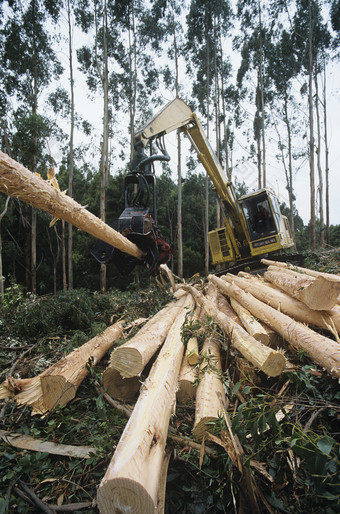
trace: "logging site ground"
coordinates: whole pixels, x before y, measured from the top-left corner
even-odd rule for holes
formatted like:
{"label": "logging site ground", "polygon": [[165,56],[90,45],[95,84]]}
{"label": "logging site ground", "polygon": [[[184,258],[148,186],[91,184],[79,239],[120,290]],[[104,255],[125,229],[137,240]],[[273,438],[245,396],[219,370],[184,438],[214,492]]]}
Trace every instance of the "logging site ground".
{"label": "logging site ground", "polygon": [[[0,308],[0,513],[29,513],[29,512],[147,512],[126,495],[126,506],[131,501],[133,510],[108,508],[114,501],[102,484],[111,481],[114,490],[117,471],[108,467],[114,454],[119,474],[119,444],[129,418],[134,419],[130,432],[140,429],[141,444],[125,437],[125,445],[136,443],[130,452],[142,452],[143,416],[150,416],[150,425],[157,424],[145,463],[138,462],[138,454],[128,474],[137,487],[156,491],[154,513],[337,513],[340,511],[339,414],[340,414],[339,361],[328,363],[339,350],[339,315],[337,306],[327,311],[316,311],[311,323],[294,322],[293,315],[285,339],[266,327],[276,344],[259,348],[252,356],[235,338],[238,333],[236,320],[232,329],[225,324],[233,298],[226,293],[228,287],[237,291],[241,288],[241,281],[254,282],[255,285],[275,289],[274,284],[261,286],[265,278],[242,274],[238,290],[232,279],[194,277],[178,290],[178,280],[172,276],[148,277],[146,287],[129,286],[127,291],[111,290],[104,296],[84,289],[59,292],[56,296],[27,296],[22,287],[14,282],[6,288]],[[171,419],[162,437],[163,418],[152,421],[154,405],[150,407],[147,399],[152,394],[152,377],[166,378],[167,389],[178,395],[178,375],[171,379],[173,365],[164,368],[160,375],[156,364],[162,358],[162,347],[156,350],[129,391],[119,386],[116,398],[103,386],[103,374],[109,367],[113,353],[134,338],[165,308],[165,317],[174,316],[165,344],[172,338],[168,353],[178,345],[197,339],[199,358],[190,366],[195,378],[190,384],[193,396],[177,397],[176,406],[164,401],[164,418]],[[40,400],[44,391],[43,378],[66,370],[67,357],[114,326],[117,330],[114,344],[100,358],[90,352],[65,405],[48,405],[48,399]],[[309,254],[302,266],[309,269],[338,275],[340,271],[340,249]],[[152,463],[152,449],[166,440],[162,469],[160,474]],[[203,414],[212,407],[206,397],[221,399],[215,415]],[[188,316],[190,299],[194,296],[202,311]],[[199,397],[204,381],[211,392]],[[268,361],[277,358],[275,370],[269,371]],[[36,377],[41,377],[40,397],[36,391]],[[162,391],[160,387],[156,397],[162,409]],[[174,302],[183,306],[171,315]],[[184,323],[176,329],[176,321],[183,315]],[[175,301],[170,277],[176,281]],[[27,401],[34,388],[36,396]],[[74,374],[77,362],[72,361]],[[65,383],[72,384],[72,376]]]}

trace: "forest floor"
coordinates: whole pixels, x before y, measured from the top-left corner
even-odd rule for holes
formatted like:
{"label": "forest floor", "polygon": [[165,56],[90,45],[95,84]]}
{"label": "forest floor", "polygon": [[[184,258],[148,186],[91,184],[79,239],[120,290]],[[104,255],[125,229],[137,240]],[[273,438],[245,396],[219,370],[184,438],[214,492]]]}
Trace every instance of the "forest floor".
{"label": "forest floor", "polygon": [[[340,391],[338,382],[309,360],[307,355],[286,345],[284,349],[294,368],[275,378],[270,378],[250,367],[241,367],[236,352],[229,354],[222,379],[229,399],[228,410],[233,426],[245,453],[245,464],[254,476],[263,512],[325,513],[334,514],[340,511],[340,447],[339,443]],[[6,400],[0,401],[0,430],[29,435],[35,438],[62,444],[92,446],[96,451],[87,458],[68,457],[20,449],[0,439],[0,513],[19,513],[40,512],[37,503],[28,498],[32,492],[54,512],[63,511],[63,506],[72,504],[75,512],[98,512],[95,502],[97,489],[128,420],[123,413],[109,404],[100,388],[101,374],[108,364],[109,354],[95,367],[89,366],[89,373],[78,389],[76,397],[66,406],[57,408],[43,418],[31,415],[31,409]],[[0,382],[10,375],[16,378],[33,377],[122,317],[128,320],[152,316],[172,298],[170,292],[151,283],[147,289],[114,290],[105,295],[94,294],[86,290],[62,291],[55,296],[27,297],[20,286],[14,283],[7,287],[0,311]],[[247,499],[242,498],[241,476],[223,447],[211,442],[204,443],[208,451],[203,453],[188,445],[175,443],[168,439],[171,455],[167,478],[165,512],[186,514],[247,512]],[[195,413],[195,404],[178,405],[170,424],[178,435],[193,439],[192,431]],[[339,251],[308,256],[307,266],[336,273],[340,271]],[[223,418],[211,426],[211,432],[220,439],[226,427]]]}

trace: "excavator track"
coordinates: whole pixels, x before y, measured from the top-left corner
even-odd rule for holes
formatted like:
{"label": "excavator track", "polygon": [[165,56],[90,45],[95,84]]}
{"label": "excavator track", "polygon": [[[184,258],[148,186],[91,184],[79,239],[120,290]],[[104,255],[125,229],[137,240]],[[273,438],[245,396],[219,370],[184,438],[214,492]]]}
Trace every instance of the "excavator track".
{"label": "excavator track", "polygon": [[272,258],[280,262],[288,262],[294,265],[303,266],[304,262],[304,258],[303,254],[299,253],[293,253],[285,255],[272,255],[274,254],[262,255],[256,259],[252,259],[238,263],[226,269],[217,271],[214,273],[217,277],[223,275],[227,273],[236,274],[241,271],[246,271],[252,274],[263,274],[266,270],[268,268],[261,263],[261,259],[266,258]]}

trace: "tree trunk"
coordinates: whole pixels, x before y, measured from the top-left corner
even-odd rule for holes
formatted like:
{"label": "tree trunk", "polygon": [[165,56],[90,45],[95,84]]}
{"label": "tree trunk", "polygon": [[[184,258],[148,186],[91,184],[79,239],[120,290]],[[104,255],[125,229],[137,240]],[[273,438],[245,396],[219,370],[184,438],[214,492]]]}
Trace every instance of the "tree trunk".
{"label": "tree trunk", "polygon": [[340,282],[331,281],[323,277],[317,278],[302,274],[283,268],[270,267],[264,274],[264,278],[279,288],[293,297],[299,300],[313,310],[330,310],[336,305],[338,296],[340,292]]}
{"label": "tree trunk", "polygon": [[[71,13],[70,0],[68,0],[67,6],[68,26],[69,50],[69,60],[70,82],[71,104],[70,129],[69,154],[69,164],[68,195],[73,198],[73,186],[74,164],[74,89],[73,66],[73,53],[72,38]],[[73,229],[72,224],[68,224],[68,281],[69,289],[73,289],[73,261],[72,257],[73,249]]]}
{"label": "tree trunk", "polygon": [[[245,330],[226,315],[220,312],[213,302],[206,298],[196,289],[190,286],[184,285],[183,289],[191,293],[195,299],[213,319],[225,331],[233,346],[251,363],[269,376],[276,376],[280,374],[285,367],[285,359],[282,353],[272,350],[250,336]],[[209,276],[210,279],[216,286],[215,277]]]}
{"label": "tree trunk", "polygon": [[127,378],[140,375],[146,365],[154,354],[163,343],[171,326],[175,319],[184,309],[184,298],[177,302],[169,304],[155,315],[151,319],[135,336],[112,352],[109,365],[119,371],[123,378]]}
{"label": "tree trunk", "polygon": [[187,311],[193,308],[193,300],[188,295],[185,306],[172,325],[162,349],[145,382],[132,414],[126,426],[112,459],[99,487],[97,498],[99,510],[103,514],[115,512],[139,512],[147,514],[154,514],[157,506],[157,501],[169,422],[175,400],[178,376],[182,360],[184,347],[181,338],[181,329]]}
{"label": "tree trunk", "polygon": [[339,314],[334,308],[330,311],[314,311],[298,300],[279,290],[265,283],[260,283],[255,279],[246,279],[232,275],[222,277],[222,279],[237,285],[245,291],[250,293],[259,300],[266,303],[276,309],[290,316],[295,320],[325,329],[335,335],[337,331],[340,333],[340,318]]}
{"label": "tree trunk", "polygon": [[200,379],[196,395],[196,402],[195,419],[193,431],[195,439],[202,439],[204,435],[209,429],[209,423],[213,421],[217,421],[225,403],[225,394],[222,379],[222,369],[220,351],[220,345],[213,336],[206,339],[201,352],[202,361],[200,365],[199,375]]}
{"label": "tree trunk", "polygon": [[124,252],[141,260],[144,254],[136,245],[132,243],[118,232],[111,228],[68,196],[65,195],[39,177],[35,175],[18,163],[0,151],[0,191],[10,196],[14,196],[25,202],[49,213],[54,217],[61,218],[77,227],[78,228],[87,232],[95,237],[104,241]]}
{"label": "tree trunk", "polygon": [[309,76],[309,83],[308,81],[309,89],[308,94],[309,116],[309,158],[310,180],[310,213],[311,243],[311,250],[314,251],[316,247],[316,229],[315,206],[315,187],[314,164],[314,137],[313,114],[313,62],[312,41],[313,37],[312,22],[312,17],[311,0],[308,1],[309,15],[309,32],[308,36],[309,46],[309,68],[308,72]]}
{"label": "tree trunk", "polygon": [[318,189],[319,207],[320,236],[320,245],[323,249],[324,245],[324,217],[323,200],[324,202],[323,193],[323,177],[321,165],[321,128],[320,121],[319,104],[320,104],[318,88],[318,80],[317,71],[315,70],[314,78],[315,88],[315,99],[316,111],[317,133],[317,148],[316,152],[317,154],[317,165],[319,181]]}
{"label": "tree trunk", "polygon": [[0,387],[0,398],[11,397],[15,397],[16,402],[21,405],[32,405],[33,413],[43,415],[52,410],[58,405],[65,405],[74,398],[77,390],[82,381],[88,373],[88,366],[95,365],[106,353],[116,340],[120,338],[123,332],[123,322],[117,322],[102,333],[75,350],[39,375],[30,379],[17,380],[13,379],[6,380]]}
{"label": "tree trunk", "polygon": [[262,148],[262,181],[263,187],[266,187],[266,157],[265,134],[265,121],[264,98],[264,94],[263,71],[263,55],[262,32],[261,5],[259,1],[259,34],[260,44],[259,59],[260,91],[260,98],[261,120],[261,126]]}
{"label": "tree trunk", "polygon": [[5,279],[3,275],[2,254],[2,243],[1,224],[2,220],[5,215],[7,211],[9,201],[10,197],[7,197],[5,203],[4,209],[0,215],[0,303],[1,305],[3,295],[4,293],[4,281]]}
{"label": "tree trunk", "polygon": [[212,277],[213,282],[220,288],[223,293],[236,299],[255,316],[267,324],[276,331],[287,341],[298,350],[302,350],[310,356],[312,360],[324,369],[331,375],[340,379],[340,345],[336,342],[326,337],[319,334],[266,304],[258,300],[250,294],[240,289],[237,285],[226,282],[216,277]]}
{"label": "tree trunk", "polygon": [[326,83],[326,65],[324,61],[324,73],[323,96],[324,130],[325,161],[325,184],[326,188],[325,195],[326,220],[326,241],[327,245],[330,245],[330,227],[329,204],[329,154],[327,122],[327,106]]}

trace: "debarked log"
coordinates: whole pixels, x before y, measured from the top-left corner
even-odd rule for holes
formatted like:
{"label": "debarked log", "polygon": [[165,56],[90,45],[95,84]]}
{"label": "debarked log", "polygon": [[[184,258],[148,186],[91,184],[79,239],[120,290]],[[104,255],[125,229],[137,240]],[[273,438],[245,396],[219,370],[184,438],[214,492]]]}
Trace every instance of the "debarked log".
{"label": "debarked log", "polygon": [[313,310],[328,310],[333,308],[337,303],[338,296],[340,291],[340,282],[335,282],[321,276],[316,278],[311,276],[305,275],[286,269],[274,267],[270,267],[270,269],[264,273],[264,278],[293,297],[299,300]]}
{"label": "debarked log", "polygon": [[58,405],[65,405],[74,398],[77,390],[79,386],[89,371],[89,366],[94,365],[100,360],[122,334],[124,329],[124,323],[120,321],[109,327],[101,334],[95,337],[80,347],[76,349],[40,374],[32,378],[20,380],[9,377],[0,387],[0,398],[13,397],[19,405],[32,405],[32,414],[44,414],[53,409]]}
{"label": "debarked log", "polygon": [[7,195],[13,196],[30,205],[49,213],[55,218],[60,218],[97,238],[138,259],[142,259],[144,255],[142,251],[132,242],[91,213],[71,198],[40,177],[30,171],[8,156],[4,153],[0,151],[0,190]]}
{"label": "debarked log", "polygon": [[134,337],[114,350],[111,355],[109,366],[118,370],[123,378],[128,378],[140,375],[143,370],[152,357],[164,341],[171,326],[179,311],[183,309],[184,297],[176,302],[172,302],[162,309],[145,324]]}
{"label": "debarked log", "polygon": [[250,293],[259,300],[288,315],[297,321],[322,328],[330,331],[334,336],[336,332],[340,333],[340,313],[336,307],[328,311],[314,311],[298,300],[283,292],[272,287],[268,287],[266,283],[261,283],[257,280],[246,279],[232,275],[221,276],[222,280],[238,285],[242,289]]}
{"label": "debarked log", "polygon": [[[280,351],[276,351],[264,345],[255,339],[229,317],[219,311],[217,307],[200,293],[197,289],[186,285],[183,288],[192,294],[197,301],[202,305],[206,312],[226,333],[227,337],[229,337],[233,346],[250,362],[256,367],[265,373],[270,376],[278,376],[285,368],[286,363],[284,355]],[[211,280],[217,277],[210,277]]]}
{"label": "debarked log", "polygon": [[320,334],[305,326],[257,299],[249,293],[245,292],[236,285],[214,277],[214,281],[223,293],[236,299],[255,316],[262,320],[277,332],[296,349],[301,349],[309,355],[313,361],[326,370],[330,374],[335,377],[340,378],[340,345],[336,342]]}
{"label": "debarked log", "polygon": [[225,404],[225,394],[222,379],[222,368],[220,350],[220,345],[217,339],[212,336],[205,340],[201,353],[202,360],[200,364],[199,380],[199,384],[197,388],[195,418],[193,433],[196,439],[202,439],[205,433],[211,428],[209,424],[218,420],[223,406],[221,406],[221,397],[223,405]]}
{"label": "debarked log", "polygon": [[126,512],[138,514],[154,514],[157,507],[157,502],[160,484],[161,472],[170,417],[174,407],[179,370],[183,356],[184,348],[181,338],[181,328],[187,314],[193,307],[193,299],[188,294],[185,304],[178,314],[169,331],[163,346],[144,384],[131,416],[125,428],[112,459],[99,487],[97,498],[100,512],[107,514]]}

